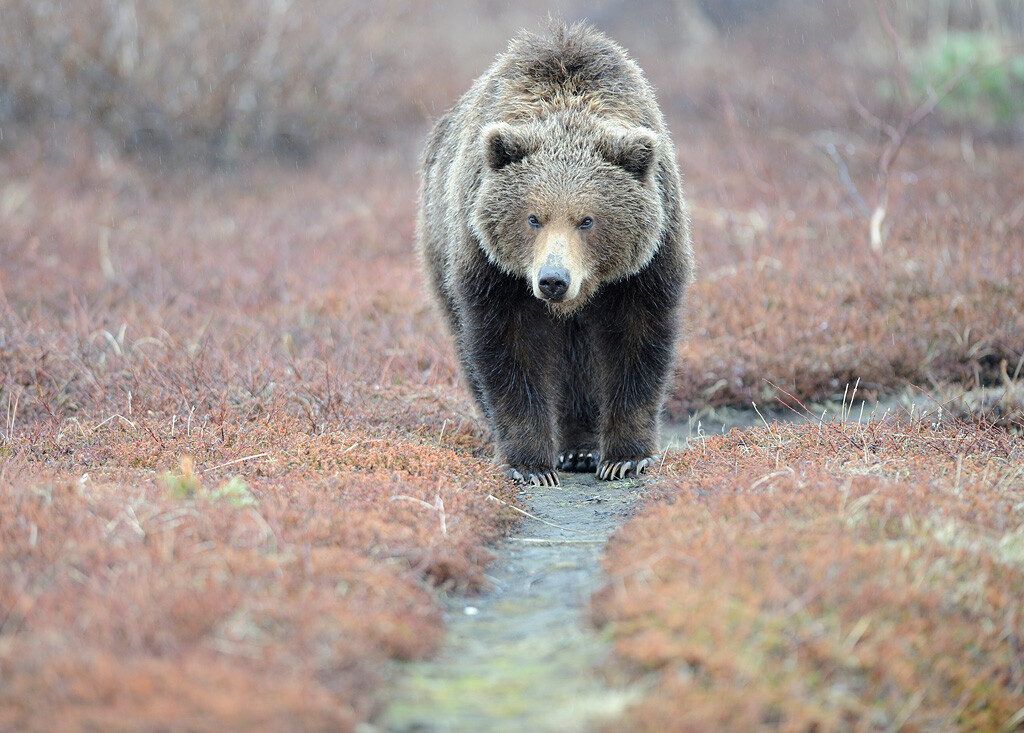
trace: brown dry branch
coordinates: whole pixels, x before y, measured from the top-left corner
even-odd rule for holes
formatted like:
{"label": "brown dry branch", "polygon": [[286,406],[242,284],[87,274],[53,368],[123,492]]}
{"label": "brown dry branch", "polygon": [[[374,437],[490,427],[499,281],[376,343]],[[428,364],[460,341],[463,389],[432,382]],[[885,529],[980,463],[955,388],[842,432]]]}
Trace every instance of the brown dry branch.
{"label": "brown dry branch", "polygon": [[724,119],[729,130],[733,141],[739,153],[743,168],[753,186],[763,195],[772,195],[778,199],[778,192],[772,185],[770,181],[765,181],[762,172],[765,167],[756,165],[748,144],[739,128],[734,104],[728,91],[724,84],[719,84],[717,88]]}
{"label": "brown dry branch", "polygon": [[915,106],[912,102],[906,79],[906,71],[900,38],[890,21],[882,0],[875,0],[875,5],[881,26],[890,42],[894,53],[893,74],[899,94],[902,113],[898,122],[894,125],[884,121],[870,112],[853,92],[853,108],[869,123],[887,136],[888,140],[879,158],[875,175],[876,203],[871,213],[869,227],[869,240],[872,251],[880,252],[885,243],[883,229],[888,207],[891,168],[909,133],[933,112],[938,104],[955,89],[969,71],[971,67],[961,67],[936,90],[928,86],[926,99]]}

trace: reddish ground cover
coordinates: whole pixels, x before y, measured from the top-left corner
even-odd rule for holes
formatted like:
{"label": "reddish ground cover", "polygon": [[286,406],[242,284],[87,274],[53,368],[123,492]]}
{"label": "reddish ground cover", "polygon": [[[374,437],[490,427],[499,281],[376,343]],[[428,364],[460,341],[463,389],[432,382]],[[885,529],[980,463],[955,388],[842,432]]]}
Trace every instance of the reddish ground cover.
{"label": "reddish ground cover", "polygon": [[437,342],[437,326],[417,291],[415,265],[407,252],[412,213],[387,211],[412,196],[413,177],[395,177],[404,194],[398,199],[339,202],[325,174],[253,170],[248,182],[165,180],[114,159],[73,170],[8,159],[5,166],[0,382],[4,417],[0,473],[0,729],[49,730],[179,728],[193,730],[346,730],[375,713],[386,660],[417,658],[436,649],[443,632],[431,585],[476,589],[489,556],[485,548],[504,528],[507,486],[485,459],[484,444],[464,398],[452,390],[453,366]]}
{"label": "reddish ground cover", "polygon": [[903,416],[868,425],[855,422],[772,426],[707,438],[696,449],[670,456],[650,505],[615,536],[605,563],[613,582],[594,599],[595,620],[613,634],[618,654],[635,669],[657,672],[657,683],[651,694],[610,730],[820,730],[1013,730],[1024,721],[1024,617],[1019,600],[1024,594],[1024,443],[1004,432],[956,421],[938,425],[933,418]]}
{"label": "reddish ground cover", "polygon": [[[795,151],[773,151],[797,157],[770,165],[787,177],[790,193],[777,203],[752,203],[750,208],[730,206],[709,186],[722,184],[721,176],[692,175],[700,272],[690,296],[691,335],[684,345],[672,407],[674,414],[710,405],[763,403],[783,396],[770,383],[806,399],[837,399],[859,379],[862,397],[883,394],[907,384],[926,386],[953,381],[967,388],[999,383],[1002,368],[1018,376],[1024,351],[1024,292],[1013,284],[1024,279],[1024,212],[1009,183],[1024,164],[1021,148],[987,143],[979,146],[983,160],[969,166],[948,137],[912,145],[902,154],[914,162],[914,185],[901,185],[890,206],[891,232],[881,253],[868,247],[866,219],[842,215],[842,187],[822,187],[814,158],[801,159]],[[711,162],[696,170],[712,170]]]}

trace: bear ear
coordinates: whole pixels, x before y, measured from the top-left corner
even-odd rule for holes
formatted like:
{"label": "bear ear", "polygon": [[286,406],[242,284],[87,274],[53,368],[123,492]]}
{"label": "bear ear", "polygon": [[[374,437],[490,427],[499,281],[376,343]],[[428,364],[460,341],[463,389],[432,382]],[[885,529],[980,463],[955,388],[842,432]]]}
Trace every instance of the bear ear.
{"label": "bear ear", "polygon": [[523,131],[505,123],[495,123],[485,128],[483,132],[484,150],[487,163],[492,170],[499,170],[512,163],[519,162],[534,150],[534,146],[528,135]]}
{"label": "bear ear", "polygon": [[643,181],[650,171],[655,158],[657,139],[653,132],[645,128],[635,128],[631,129],[613,132],[603,140],[599,147],[601,153],[609,162],[620,167],[637,179]]}

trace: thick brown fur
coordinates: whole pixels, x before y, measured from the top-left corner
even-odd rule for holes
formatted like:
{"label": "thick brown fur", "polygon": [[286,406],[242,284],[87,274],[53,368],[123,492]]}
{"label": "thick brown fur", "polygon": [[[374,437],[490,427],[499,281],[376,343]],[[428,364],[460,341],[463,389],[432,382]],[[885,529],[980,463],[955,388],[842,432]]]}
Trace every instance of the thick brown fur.
{"label": "thick brown fur", "polygon": [[423,160],[418,237],[423,267],[451,330],[462,371],[492,430],[499,457],[516,480],[556,486],[556,469],[596,471],[601,478],[619,478],[644,471],[658,447],[659,418],[675,351],[680,303],[693,269],[689,225],[671,140],[651,88],[637,64],[615,43],[588,26],[554,23],[547,37],[521,33],[434,127]]}

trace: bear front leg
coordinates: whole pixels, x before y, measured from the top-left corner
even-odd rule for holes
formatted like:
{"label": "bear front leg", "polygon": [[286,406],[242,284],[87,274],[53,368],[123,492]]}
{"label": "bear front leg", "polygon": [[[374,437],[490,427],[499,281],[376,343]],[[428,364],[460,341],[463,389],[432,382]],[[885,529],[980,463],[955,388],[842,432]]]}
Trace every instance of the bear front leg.
{"label": "bear front leg", "polygon": [[563,364],[561,370],[563,385],[561,391],[562,404],[558,411],[560,418],[560,447],[557,464],[559,471],[595,473],[599,459],[599,423],[598,392],[592,355],[592,345],[583,320],[578,314],[566,318],[563,323]]}
{"label": "bear front leg", "polygon": [[506,473],[517,483],[551,486],[559,485],[555,464],[554,429],[552,417],[554,399],[555,327],[543,303],[532,296],[522,281],[511,278],[490,265],[483,265],[484,269],[461,283],[463,330],[462,348],[474,382],[480,388],[490,426]]}
{"label": "bear front leg", "polygon": [[678,297],[665,297],[671,283],[662,283],[650,293],[650,283],[641,283],[641,274],[610,287],[597,306],[593,334],[596,341],[596,356],[599,366],[602,400],[600,414],[601,420],[600,459],[596,472],[600,479],[614,480],[644,473],[653,465],[658,447],[659,422],[669,376],[674,360]]}

